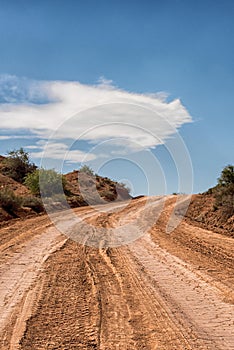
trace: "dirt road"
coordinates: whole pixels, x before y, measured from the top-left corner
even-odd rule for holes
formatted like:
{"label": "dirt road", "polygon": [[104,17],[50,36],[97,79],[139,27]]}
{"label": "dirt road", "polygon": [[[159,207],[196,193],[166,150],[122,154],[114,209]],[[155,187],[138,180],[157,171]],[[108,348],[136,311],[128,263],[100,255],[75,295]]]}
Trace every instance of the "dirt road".
{"label": "dirt road", "polygon": [[[85,221],[93,225],[92,232],[85,235],[86,242],[99,242],[98,247],[92,247],[72,241],[58,231],[45,216],[17,223],[0,231],[0,312],[0,349],[30,349],[34,350],[55,349],[118,349],[125,350],[213,349],[234,350],[234,308],[233,239],[194,226],[184,221],[170,234],[166,233],[167,224],[176,198],[169,197],[163,211],[152,228],[140,238],[129,244],[109,249],[103,240],[97,241],[100,227],[108,235],[113,234],[113,228],[124,227],[134,230],[134,226],[123,226],[135,222],[142,228],[156,217],[159,198],[153,198],[148,211],[144,211],[144,199],[135,200],[121,210],[121,204],[112,211],[110,204],[103,213],[88,208],[75,210],[83,215]],[[125,232],[130,237],[134,236],[134,232]],[[80,232],[85,227],[80,224]]]}

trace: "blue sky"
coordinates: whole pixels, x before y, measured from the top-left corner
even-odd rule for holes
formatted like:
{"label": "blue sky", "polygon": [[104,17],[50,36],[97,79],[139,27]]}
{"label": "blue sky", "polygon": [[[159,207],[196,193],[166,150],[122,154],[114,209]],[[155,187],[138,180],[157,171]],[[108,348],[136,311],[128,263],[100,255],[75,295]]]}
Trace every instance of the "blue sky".
{"label": "blue sky", "polygon": [[[115,103],[121,101],[133,102],[139,101],[146,109],[153,103],[156,115],[163,107],[163,113],[173,126],[177,134],[183,138],[191,158],[194,172],[194,192],[201,192],[214,185],[221,170],[227,163],[233,163],[234,93],[234,1],[228,1],[90,1],[71,1],[42,1],[38,2],[22,1],[0,1],[0,106],[1,137],[0,153],[4,153],[8,150],[22,145],[37,154],[34,159],[38,164],[42,147],[50,134],[37,129],[34,122],[51,131],[57,117],[57,109],[44,109],[50,120],[55,116],[50,126],[41,121],[42,115],[37,106],[47,106],[58,100],[64,103],[57,105],[66,117],[76,111],[74,100],[91,100],[93,104],[81,104],[87,108],[92,107],[100,101]],[[159,164],[155,170],[155,182],[151,179],[150,194],[162,192],[162,167],[166,183],[166,192],[170,193],[178,190],[178,177],[175,163],[167,149],[167,140],[173,137],[171,131],[159,121],[159,117],[154,120],[147,114],[128,110],[129,120],[139,122],[139,118],[147,120],[146,124],[140,121],[140,125],[149,131],[164,128],[160,135],[162,143],[157,143],[139,134],[136,138],[144,149],[136,149],[130,143],[134,141],[135,130],[120,129],[108,130],[106,135],[115,139],[111,146],[112,153],[133,157],[136,165],[107,162],[100,170],[101,174],[118,179],[126,179],[132,183],[136,194],[148,191],[147,179],[143,180],[143,172],[135,168],[149,150],[158,160]],[[102,131],[101,137],[96,134],[82,139],[76,146],[71,158],[80,160],[81,152],[86,152],[105,139]],[[6,107],[15,118],[12,126],[6,122]],[[60,135],[54,144],[54,148],[66,150]],[[125,138],[125,147],[116,141],[117,133]],[[147,94],[163,92],[162,96],[155,96],[150,99]],[[65,171],[74,168],[76,163],[65,165]],[[83,120],[90,118],[99,119],[92,114],[83,116]],[[162,101],[164,93],[168,95],[166,102],[157,103],[158,99]],[[94,153],[87,159],[95,165]],[[105,123],[113,109],[104,111],[106,114]],[[179,118],[175,125],[171,111]],[[184,191],[191,185],[186,183],[180,190]],[[181,100],[176,106],[170,103],[177,99]],[[115,117],[111,121],[117,122],[119,118]],[[66,132],[63,139],[70,137]],[[186,173],[182,165],[180,171]],[[56,81],[64,82],[57,85]],[[150,168],[144,171],[150,172]]]}

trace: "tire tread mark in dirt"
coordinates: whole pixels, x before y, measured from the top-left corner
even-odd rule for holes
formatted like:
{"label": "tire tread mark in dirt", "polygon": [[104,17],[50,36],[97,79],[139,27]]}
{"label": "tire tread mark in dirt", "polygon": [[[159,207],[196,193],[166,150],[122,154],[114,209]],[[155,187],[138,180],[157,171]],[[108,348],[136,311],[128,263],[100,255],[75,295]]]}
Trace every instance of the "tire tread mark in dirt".
{"label": "tire tread mark in dirt", "polygon": [[[142,278],[141,274],[145,273],[147,272],[141,270],[141,266],[137,265],[133,258],[129,256],[129,252],[122,252],[122,259],[118,256],[118,261],[124,266],[128,266],[128,269],[126,277],[127,281],[132,283],[138,291],[137,295],[138,299],[137,302],[144,315],[143,322],[145,322],[145,328],[149,330],[151,327],[153,330],[150,337],[146,330],[145,333],[146,338],[145,343],[146,349],[151,348],[153,342],[158,343],[158,349],[192,349],[190,342],[191,342],[192,334],[188,329],[181,328],[173,318],[173,316],[165,302],[160,295],[157,294],[155,290],[149,283],[147,280]],[[196,349],[200,349],[204,350],[205,348],[200,346],[198,341],[196,344]],[[140,349],[143,345],[142,339],[139,339],[139,347]],[[190,343],[186,338],[189,332]]]}
{"label": "tire tread mark in dirt", "polygon": [[[165,297],[167,301],[171,300],[171,305],[178,305],[177,319],[185,315],[186,323],[190,323],[198,337],[204,340],[204,345],[210,346],[212,350],[215,344],[217,349],[225,349],[229,350],[234,348],[233,336],[231,331],[230,324],[231,318],[234,322],[234,307],[223,302],[220,298],[215,288],[209,285],[202,279],[184,264],[179,262],[179,258],[173,258],[173,256],[165,252],[161,249],[153,246],[148,236],[146,239],[142,239],[141,244],[139,243],[138,248],[133,246],[133,250],[141,263],[146,267],[146,271],[160,284],[161,290],[161,294],[166,291]],[[167,275],[169,280],[173,281],[173,273],[175,277],[172,291],[168,286],[165,279]],[[196,285],[196,289],[191,287]],[[156,266],[153,266],[153,261]]]}
{"label": "tire tread mark in dirt", "polygon": [[27,322],[27,329],[21,342],[21,347],[23,350],[32,349],[42,350],[47,349],[61,349],[65,350],[86,349],[98,349],[98,343],[97,334],[99,318],[99,314],[97,297],[93,279],[90,273],[86,260],[84,249],[73,242],[68,241],[62,249],[49,258],[46,264],[45,277],[45,282],[43,290],[43,296],[39,302],[39,306],[36,312]]}
{"label": "tire tread mark in dirt", "polygon": [[128,310],[121,287],[121,282],[114,271],[114,266],[111,266],[105,249],[99,249],[99,252],[95,249],[87,248],[88,253],[87,255],[93,270],[94,270],[99,291],[100,309],[101,314],[100,317],[100,349],[109,349],[109,347],[115,347],[121,349],[128,349],[128,346],[134,346],[131,341],[131,328],[127,321],[129,318]]}

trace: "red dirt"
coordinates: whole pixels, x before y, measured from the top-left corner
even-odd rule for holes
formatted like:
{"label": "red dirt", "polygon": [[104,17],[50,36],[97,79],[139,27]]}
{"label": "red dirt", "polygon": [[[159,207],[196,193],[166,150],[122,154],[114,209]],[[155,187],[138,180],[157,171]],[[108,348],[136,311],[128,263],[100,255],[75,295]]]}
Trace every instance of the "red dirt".
{"label": "red dirt", "polygon": [[[234,337],[233,333],[234,315],[233,238],[194,226],[191,222],[183,221],[172,234],[166,234],[165,229],[175,201],[175,197],[169,197],[162,213],[151,229],[141,238],[131,244],[115,248],[93,248],[68,240],[52,227],[45,216],[26,220],[23,226],[20,221],[9,227],[0,230],[0,267],[2,286],[1,291],[4,295],[0,332],[1,336],[0,345],[1,349],[28,349],[32,350],[57,349],[89,349],[160,350],[213,349],[230,350],[234,349]],[[121,209],[121,204],[111,211],[111,205],[105,207],[108,212],[99,213],[88,208],[75,209],[93,225],[92,235],[99,240],[97,227],[107,228],[107,234],[111,233],[111,229],[137,220],[142,225],[151,219],[159,202],[159,198],[152,199],[152,205],[144,212],[145,199],[135,199],[129,206]]]}
{"label": "red dirt", "polygon": [[187,221],[192,223],[200,227],[219,233],[234,237],[234,215],[227,218],[224,214],[222,207],[220,208],[214,209],[215,200],[213,196],[205,194],[198,195],[193,195],[192,200],[186,215]]}

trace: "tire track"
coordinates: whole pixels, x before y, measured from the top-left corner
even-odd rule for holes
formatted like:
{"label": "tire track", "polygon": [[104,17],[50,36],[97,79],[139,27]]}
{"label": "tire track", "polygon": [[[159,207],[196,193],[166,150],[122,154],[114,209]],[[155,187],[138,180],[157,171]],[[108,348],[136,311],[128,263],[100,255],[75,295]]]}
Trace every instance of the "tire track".
{"label": "tire track", "polygon": [[132,342],[132,330],[128,321],[130,317],[127,303],[125,302],[125,298],[123,291],[122,282],[114,266],[111,262],[105,250],[99,250],[98,253],[96,249],[86,248],[87,258],[95,276],[95,282],[96,282],[99,294],[100,312],[99,346],[100,350],[112,348],[127,350],[129,347],[134,348],[134,342]]}
{"label": "tire track", "polygon": [[[95,210],[84,213],[85,221],[92,225],[81,223],[74,228],[74,236],[80,233],[84,239],[82,245],[69,240],[56,252],[48,257],[43,268],[36,266],[43,282],[40,292],[31,290],[33,309],[26,300],[23,310],[23,319],[28,318],[25,331],[20,344],[21,350],[51,350],[59,349],[66,350],[85,349],[108,350],[112,349],[135,350],[230,350],[234,349],[233,329],[234,321],[234,305],[223,300],[223,292],[231,288],[230,275],[233,269],[232,262],[233,256],[230,245],[230,240],[222,239],[205,230],[199,231],[191,226],[182,223],[172,235],[166,235],[165,230],[166,223],[171,211],[174,198],[170,197],[161,215],[149,234],[126,246],[115,248],[105,248],[107,242],[111,242],[112,229],[135,220],[144,230],[159,212],[162,204],[160,196],[151,199],[150,204],[145,211],[144,204],[145,199],[136,200],[120,211],[122,204],[105,206],[105,212],[101,213]],[[20,318],[16,324],[13,313],[11,322],[18,337],[21,323]],[[208,267],[216,262],[217,273],[215,281]],[[89,247],[85,244],[91,242],[100,248]],[[19,245],[19,254],[25,249]],[[30,294],[24,293],[25,298],[30,298]],[[22,282],[24,275],[17,279]],[[13,305],[15,311],[20,309]],[[31,255],[34,247],[30,247]],[[202,271],[197,265],[204,267]],[[13,348],[15,343],[11,337]],[[126,232],[130,237],[132,232]],[[27,310],[28,305],[31,313]],[[9,348],[5,345],[4,350]]]}
{"label": "tire track", "polygon": [[191,267],[154,245],[153,246],[149,236],[130,248],[141,264],[145,267],[146,273],[150,275],[159,287],[161,293],[172,309],[175,309],[175,316],[177,320],[181,319],[184,324],[189,324],[191,328],[204,345],[211,349],[224,349],[229,350],[234,349],[234,336],[233,332],[234,312],[234,306],[223,302],[217,290],[192,271]]}
{"label": "tire track", "polygon": [[28,293],[32,285],[36,280],[41,270],[41,267],[43,263],[50,254],[60,248],[61,246],[66,240],[56,229],[51,228],[30,239],[21,251],[15,253],[11,260],[9,260],[7,266],[1,266],[0,273],[1,282],[0,289],[0,337],[1,335],[0,345],[4,345],[9,337],[9,331],[13,326],[12,321],[14,310],[18,308],[24,297],[25,293]]}
{"label": "tire track", "polygon": [[65,349],[98,349],[98,332],[100,321],[100,315],[97,286],[93,274],[93,272],[90,268],[84,247],[80,246],[73,242],[68,241],[61,250],[48,259],[44,273],[45,279],[42,296],[39,302],[39,306],[34,314],[27,322],[27,329],[21,341],[21,349]]}
{"label": "tire track", "polygon": [[[161,293],[155,286],[151,279],[146,278],[147,272],[142,264],[139,263],[127,247],[125,251],[119,248],[117,252],[113,251],[111,256],[122,269],[125,265],[125,274],[126,284],[132,283],[132,289],[137,291],[135,303],[141,311],[143,316],[142,321],[144,324],[145,331],[140,337],[138,333],[138,348],[142,348],[144,345],[147,350],[155,347],[157,343],[159,349],[206,349],[206,347],[200,342],[196,340],[196,334],[192,333],[191,329],[187,326],[182,325],[178,323]],[[126,289],[126,294],[128,294],[128,301],[131,305],[133,296]],[[132,317],[134,320],[134,310],[133,308]],[[144,338],[144,343],[141,342]],[[137,331],[138,327],[134,330]]]}

